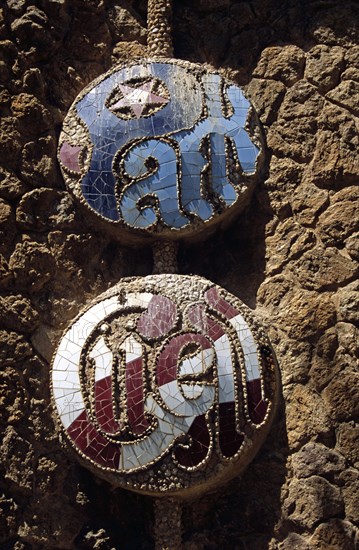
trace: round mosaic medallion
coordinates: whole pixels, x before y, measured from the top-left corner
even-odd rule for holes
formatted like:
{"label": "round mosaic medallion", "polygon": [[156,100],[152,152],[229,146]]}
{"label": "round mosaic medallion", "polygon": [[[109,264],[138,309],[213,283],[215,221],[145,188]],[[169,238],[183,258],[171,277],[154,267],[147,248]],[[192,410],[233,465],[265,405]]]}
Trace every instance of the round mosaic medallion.
{"label": "round mosaic medallion", "polygon": [[275,407],[278,382],[274,356],[268,339],[248,309],[235,297],[209,281],[196,276],[154,275],[142,278],[125,279],[98,298],[73,322],[61,339],[52,365],[52,393],[62,428],[86,466],[115,485],[147,494],[189,496],[212,487],[238,474],[253,457],[268,432]]}
{"label": "round mosaic medallion", "polygon": [[93,82],[77,97],[64,122],[59,147],[59,161],[67,185],[88,208],[110,224],[139,235],[145,233],[167,238],[198,231],[213,223],[234,207],[238,212],[247,202],[257,174],[261,147],[261,136],[255,112],[239,87],[223,78],[219,73],[207,71],[203,67],[186,62],[156,59],[136,61],[131,65],[116,67]]}

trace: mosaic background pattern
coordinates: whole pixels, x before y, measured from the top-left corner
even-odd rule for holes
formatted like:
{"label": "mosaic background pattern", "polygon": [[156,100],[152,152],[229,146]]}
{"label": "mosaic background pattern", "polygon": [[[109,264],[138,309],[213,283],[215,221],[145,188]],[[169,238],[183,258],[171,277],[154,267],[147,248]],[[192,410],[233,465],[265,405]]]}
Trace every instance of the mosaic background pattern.
{"label": "mosaic background pattern", "polygon": [[212,220],[236,204],[251,184],[257,168],[259,129],[253,139],[253,115],[249,127],[250,104],[239,87],[223,79],[219,74],[206,72],[200,66],[172,61],[154,62],[148,60],[111,71],[90,85],[78,96],[65,121],[59,148],[59,158],[65,179],[87,206],[108,221],[136,230],[147,230],[164,233],[171,230],[192,229]]}
{"label": "mosaic background pattern", "polygon": [[61,423],[72,444],[89,465],[119,485],[148,492],[180,491],[222,478],[224,465],[236,473],[248,463],[266,434],[272,416],[275,391],[275,366],[269,342],[248,311],[236,298],[206,280],[195,277],[172,275],[159,275],[122,282],[100,298],[73,323],[62,338],[53,362],[52,378],[54,399]]}

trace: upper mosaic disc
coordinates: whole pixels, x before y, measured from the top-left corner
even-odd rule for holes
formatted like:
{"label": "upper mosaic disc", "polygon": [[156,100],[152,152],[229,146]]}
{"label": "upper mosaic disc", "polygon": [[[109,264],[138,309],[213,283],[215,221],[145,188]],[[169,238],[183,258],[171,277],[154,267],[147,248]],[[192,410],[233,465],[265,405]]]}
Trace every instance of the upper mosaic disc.
{"label": "upper mosaic disc", "polygon": [[149,494],[191,496],[218,485],[241,472],[256,453],[268,432],[276,404],[278,384],[273,352],[266,336],[247,308],[235,297],[207,280],[196,276],[154,275],[122,281],[87,307],[69,327],[60,341],[52,365],[52,392],[59,419],[66,435],[86,466],[115,485]]}
{"label": "upper mosaic disc", "polygon": [[127,66],[118,66],[93,82],[78,96],[65,119],[59,145],[59,160],[66,183],[90,210],[110,223],[138,234],[148,233],[166,237],[202,230],[208,225],[213,223],[233,207],[240,209],[254,184],[260,152],[260,132],[253,109],[238,86],[226,80],[219,74],[190,63],[171,60],[141,60]]}

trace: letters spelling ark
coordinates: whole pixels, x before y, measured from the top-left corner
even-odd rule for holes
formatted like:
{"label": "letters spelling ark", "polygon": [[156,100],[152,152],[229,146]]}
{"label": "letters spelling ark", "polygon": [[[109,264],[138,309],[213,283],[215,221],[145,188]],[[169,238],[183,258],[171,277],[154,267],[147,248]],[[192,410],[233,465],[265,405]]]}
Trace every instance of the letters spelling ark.
{"label": "letters spelling ark", "polygon": [[[83,464],[115,485],[152,495],[191,496],[218,485],[241,472],[258,450],[269,429],[277,399],[277,370],[269,341],[250,311],[235,297],[213,283],[197,276],[161,274],[123,280],[89,304],[65,332],[54,356],[52,368],[52,394],[61,427]],[[231,211],[238,212],[246,203],[256,179],[261,152],[260,134],[254,111],[238,86],[225,80],[220,74],[186,62],[158,59],[138,61],[129,66],[118,66],[89,85],[76,99],[65,120],[59,146],[59,160],[66,184],[87,209],[124,235],[160,239],[190,238],[221,220]]]}

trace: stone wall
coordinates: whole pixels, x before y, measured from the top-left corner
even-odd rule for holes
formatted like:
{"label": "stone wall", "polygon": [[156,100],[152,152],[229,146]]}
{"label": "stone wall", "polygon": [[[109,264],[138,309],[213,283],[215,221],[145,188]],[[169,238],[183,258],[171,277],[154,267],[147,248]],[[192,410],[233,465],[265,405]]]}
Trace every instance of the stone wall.
{"label": "stone wall", "polygon": [[[226,75],[244,87],[260,115],[267,141],[266,173],[245,213],[228,230],[215,233],[205,244],[181,245],[180,272],[201,274],[232,292],[251,307],[267,326],[281,369],[283,397],[278,416],[265,445],[244,475],[224,489],[183,509],[183,549],[317,549],[352,550],[356,544],[358,513],[358,380],[355,350],[358,323],[357,274],[358,247],[357,124],[359,85],[359,51],[354,30],[358,15],[357,2],[332,0],[246,0],[175,0],[174,21],[175,56],[224,69]],[[1,235],[0,360],[1,406],[0,547],[4,549],[122,549],[153,548],[153,509],[151,499],[111,488],[79,466],[59,440],[49,395],[49,362],[61,332],[83,304],[127,275],[148,275],[153,268],[150,249],[125,245],[95,226],[66,190],[55,157],[62,120],[79,90],[117,61],[146,54],[146,2],[141,0],[5,0],[0,11],[0,159],[0,231]]]}

